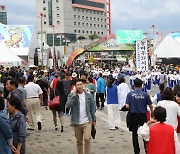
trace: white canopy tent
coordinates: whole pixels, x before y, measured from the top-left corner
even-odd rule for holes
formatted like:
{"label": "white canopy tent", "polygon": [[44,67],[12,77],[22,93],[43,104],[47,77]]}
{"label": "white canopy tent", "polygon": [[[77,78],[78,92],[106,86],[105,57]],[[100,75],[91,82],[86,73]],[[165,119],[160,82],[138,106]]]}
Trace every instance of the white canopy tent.
{"label": "white canopy tent", "polygon": [[6,66],[17,66],[21,65],[22,59],[20,58],[16,55],[8,48],[4,42],[5,41],[0,41],[0,64]]}
{"label": "white canopy tent", "polygon": [[172,37],[172,34],[168,34],[164,39],[155,50],[154,53],[157,58],[180,58],[180,42],[178,42],[178,40]]}

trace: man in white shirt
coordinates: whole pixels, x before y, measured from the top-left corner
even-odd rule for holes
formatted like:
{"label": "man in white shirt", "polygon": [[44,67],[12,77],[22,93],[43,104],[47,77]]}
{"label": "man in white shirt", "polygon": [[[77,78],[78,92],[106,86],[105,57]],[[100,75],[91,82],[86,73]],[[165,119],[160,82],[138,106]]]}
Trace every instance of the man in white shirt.
{"label": "man in white shirt", "polygon": [[96,123],[95,111],[94,102],[92,97],[91,94],[83,90],[83,80],[78,78],[75,84],[75,87],[72,93],[68,95],[66,106],[67,108],[71,108],[71,123],[74,128],[76,140],[77,140],[77,148],[78,154],[83,154],[83,138],[84,136],[85,147],[84,145],[85,151],[84,149],[84,154],[90,154],[91,140],[91,128],[92,124],[94,127]]}
{"label": "man in white shirt", "polygon": [[[30,130],[34,130],[35,126],[35,124],[37,121],[38,128],[40,131],[42,127],[41,122],[42,122],[40,110],[40,104],[42,107],[43,101],[43,97],[42,92],[43,94],[42,90],[39,85],[34,83],[34,77],[33,75],[29,75],[28,78],[29,83],[26,86],[25,84],[25,88],[27,92],[26,96],[27,100],[28,114],[27,112],[29,127],[28,129]],[[36,116],[36,120],[35,119]]]}

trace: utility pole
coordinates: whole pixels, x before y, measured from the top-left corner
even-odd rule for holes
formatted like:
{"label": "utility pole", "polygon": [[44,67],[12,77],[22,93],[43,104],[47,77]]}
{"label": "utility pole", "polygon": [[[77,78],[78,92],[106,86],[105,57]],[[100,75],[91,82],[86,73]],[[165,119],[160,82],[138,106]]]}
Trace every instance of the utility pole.
{"label": "utility pole", "polygon": [[41,11],[40,15],[41,23],[41,64],[43,67],[43,53],[44,51],[43,52],[44,48],[43,37],[43,26],[42,22],[44,15]]}

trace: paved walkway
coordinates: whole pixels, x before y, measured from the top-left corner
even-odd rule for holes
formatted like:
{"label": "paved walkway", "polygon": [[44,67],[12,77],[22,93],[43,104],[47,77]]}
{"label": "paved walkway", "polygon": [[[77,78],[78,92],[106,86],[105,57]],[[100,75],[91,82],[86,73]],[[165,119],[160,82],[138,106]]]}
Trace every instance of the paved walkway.
{"label": "paved walkway", "polygon": [[[52,114],[50,110],[46,111],[43,107],[42,110],[42,114],[43,118],[42,129],[41,131],[36,130],[34,131],[28,131],[31,133],[27,136],[26,145],[26,153],[29,154],[76,154],[76,141],[74,135],[74,131],[72,127],[70,127],[70,117],[65,117],[65,124],[64,133],[60,132],[60,129],[57,131],[54,130],[54,127],[52,119]],[[131,138],[131,135],[127,130],[124,122],[122,122],[122,129],[117,130],[113,131],[109,130],[108,119],[106,111],[106,107],[104,111],[97,111],[96,115],[97,117],[97,125],[96,129],[97,129],[96,139],[92,139],[92,147],[91,154],[133,154],[133,150]],[[140,139],[141,149],[142,153],[140,154],[144,154],[144,149],[142,145],[142,139]],[[59,124],[59,129],[60,127],[60,122]]]}

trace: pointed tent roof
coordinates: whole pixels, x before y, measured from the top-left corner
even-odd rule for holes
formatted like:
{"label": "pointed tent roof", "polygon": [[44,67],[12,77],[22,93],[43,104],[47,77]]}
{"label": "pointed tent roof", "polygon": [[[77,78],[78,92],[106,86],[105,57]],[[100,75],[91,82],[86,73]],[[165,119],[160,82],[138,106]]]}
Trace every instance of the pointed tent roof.
{"label": "pointed tent roof", "polygon": [[16,65],[21,65],[22,59],[15,55],[14,54],[6,45],[4,42],[4,41],[1,40],[0,43],[0,54],[1,52],[0,56],[1,54],[0,59],[0,63],[3,65],[13,65],[18,66]]}
{"label": "pointed tent roof", "polygon": [[[168,34],[164,39],[155,50],[154,52],[157,58],[180,58],[180,42],[172,36],[174,35],[172,34]],[[180,37],[180,34],[179,35]]]}

